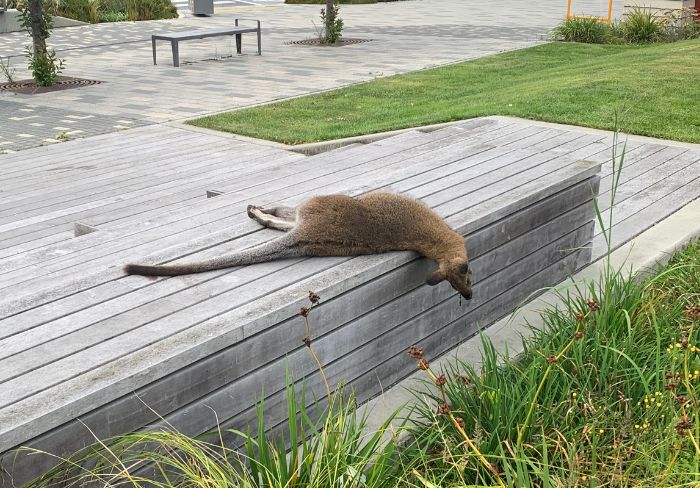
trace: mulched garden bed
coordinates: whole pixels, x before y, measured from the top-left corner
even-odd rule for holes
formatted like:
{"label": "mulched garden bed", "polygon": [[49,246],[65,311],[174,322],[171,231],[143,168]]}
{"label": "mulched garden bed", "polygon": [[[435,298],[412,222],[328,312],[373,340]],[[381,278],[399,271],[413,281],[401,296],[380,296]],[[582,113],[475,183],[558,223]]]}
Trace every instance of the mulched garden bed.
{"label": "mulched garden bed", "polygon": [[0,83],[0,92],[7,91],[22,94],[38,94],[64,90],[74,88],[93,85],[102,83],[101,81],[77,78],[61,76],[54,85],[43,87],[37,86],[34,80],[22,80],[14,82],[10,82]]}

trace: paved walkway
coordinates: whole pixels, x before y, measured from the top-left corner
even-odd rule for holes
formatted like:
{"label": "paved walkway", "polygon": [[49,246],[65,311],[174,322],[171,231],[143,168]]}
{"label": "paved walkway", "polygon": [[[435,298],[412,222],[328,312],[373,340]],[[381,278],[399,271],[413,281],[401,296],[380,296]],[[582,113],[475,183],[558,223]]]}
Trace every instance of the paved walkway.
{"label": "paved walkway", "polygon": [[[346,36],[373,39],[367,43],[339,48],[324,48],[287,45],[288,41],[314,37],[320,5],[273,5],[217,9],[215,16],[208,18],[188,17],[166,21],[89,25],[55,30],[49,41],[66,63],[65,75],[101,80],[101,85],[31,96],[0,93],[0,105],[9,100],[50,108],[46,113],[48,126],[59,126],[72,111],[109,119],[103,126],[114,126],[113,120],[131,120],[147,123],[186,119],[201,115],[300,95],[385,76],[478,57],[541,43],[566,12],[560,0],[545,0],[535,8],[517,0],[504,0],[496,9],[490,0],[472,0],[467,8],[463,0],[417,0],[367,5],[348,5],[342,8]],[[236,17],[260,18],[263,26],[263,56],[254,55],[254,37],[244,37],[244,55],[236,56],[233,38],[217,38],[183,43],[180,47],[182,66],[174,69],[168,42],[158,47],[159,65],[152,65],[150,35],[156,32],[231,25]],[[10,57],[13,65],[18,68],[17,78],[26,78],[24,48],[28,38],[25,33],[0,34],[0,58]],[[52,137],[28,126],[13,128],[39,142]],[[18,148],[17,133],[2,134]]]}

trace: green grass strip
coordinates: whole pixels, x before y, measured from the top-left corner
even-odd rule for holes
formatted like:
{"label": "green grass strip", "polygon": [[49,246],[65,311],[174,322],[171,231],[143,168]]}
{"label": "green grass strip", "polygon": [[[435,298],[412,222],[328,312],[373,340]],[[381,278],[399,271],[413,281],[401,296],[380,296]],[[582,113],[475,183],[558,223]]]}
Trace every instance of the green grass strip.
{"label": "green grass strip", "polygon": [[616,111],[623,131],[631,133],[689,142],[700,142],[700,40],[640,46],[622,45],[595,45],[568,43],[552,43],[443,67],[384,78],[332,91],[259,107],[214,115],[191,121],[193,125],[291,144],[307,143],[490,115],[505,115],[605,129],[614,129]]}

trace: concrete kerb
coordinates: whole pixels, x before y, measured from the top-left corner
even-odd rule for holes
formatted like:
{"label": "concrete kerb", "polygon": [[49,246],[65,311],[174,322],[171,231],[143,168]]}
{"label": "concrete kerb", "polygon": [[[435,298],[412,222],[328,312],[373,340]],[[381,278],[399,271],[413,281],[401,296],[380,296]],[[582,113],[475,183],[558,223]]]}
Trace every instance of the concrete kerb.
{"label": "concrete kerb", "polygon": [[[636,277],[642,278],[667,263],[674,253],[700,237],[700,199],[697,199],[611,253],[610,262],[613,269],[619,269],[624,273],[634,273]],[[606,259],[600,259],[585,268],[553,290],[548,291],[483,331],[483,335],[491,341],[498,353],[508,352],[511,357],[522,352],[522,338],[528,336],[530,330],[526,324],[536,327],[543,326],[540,311],[562,303],[557,292],[573,291],[577,285],[590,282],[599,278],[607,266]],[[427,377],[422,371],[418,371],[362,406],[367,416],[366,434],[375,433],[393,412],[402,409],[397,418],[392,424],[396,427],[408,411],[406,406],[416,399],[412,391],[424,390]],[[426,351],[432,370],[441,371],[457,360],[479,367],[483,349],[481,337],[475,336],[438,358],[430,358],[430,351]],[[399,432],[400,439],[406,433]],[[391,433],[386,432],[385,441]],[[407,356],[406,361],[414,361]]]}
{"label": "concrete kerb", "polygon": [[227,138],[243,142],[281,149],[290,150],[292,146],[287,145],[280,143],[263,139],[259,139],[232,133],[215,130],[191,125],[184,122],[176,121],[162,122],[161,125],[199,133],[206,134],[218,137]]}
{"label": "concrete kerb", "polygon": [[367,144],[410,131],[431,132],[446,127],[463,123],[468,119],[463,120],[395,130],[378,133],[370,134],[319,142],[296,145],[289,145],[272,141],[245,136],[233,133],[224,132],[196,126],[181,122],[167,122],[162,124],[165,125],[195,132],[204,133],[221,137],[228,137],[232,139],[250,143],[284,149],[308,156],[318,154],[336,149],[352,144]]}
{"label": "concrete kerb", "polygon": [[[289,145],[272,141],[261,139],[194,126],[183,122],[175,121],[163,124],[188,130],[226,137],[241,141],[283,149],[309,156],[337,149],[352,144],[367,144],[410,131],[430,132],[454,125],[462,124],[469,119],[460,120],[369,134],[313,143],[294,145]],[[514,117],[493,115],[485,117],[497,120],[524,122],[545,127],[561,129],[570,129],[592,134],[609,135],[610,131],[606,130],[563,124],[545,122]],[[623,134],[628,140],[644,143],[651,143],[662,144],[691,149],[700,150],[700,144],[660,139],[646,136]],[[269,104],[268,103],[258,105],[260,106]]]}

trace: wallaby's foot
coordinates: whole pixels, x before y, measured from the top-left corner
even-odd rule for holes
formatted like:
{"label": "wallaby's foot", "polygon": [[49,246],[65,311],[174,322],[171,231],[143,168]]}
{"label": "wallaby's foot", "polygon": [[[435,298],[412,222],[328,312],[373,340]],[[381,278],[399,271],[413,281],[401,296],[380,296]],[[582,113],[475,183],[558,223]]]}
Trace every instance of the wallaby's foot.
{"label": "wallaby's foot", "polygon": [[263,208],[256,206],[252,205],[248,205],[247,208],[247,215],[252,219],[256,219],[256,213],[255,211],[261,212]]}

